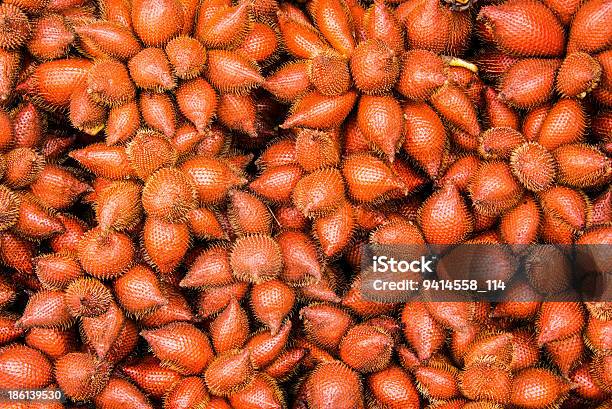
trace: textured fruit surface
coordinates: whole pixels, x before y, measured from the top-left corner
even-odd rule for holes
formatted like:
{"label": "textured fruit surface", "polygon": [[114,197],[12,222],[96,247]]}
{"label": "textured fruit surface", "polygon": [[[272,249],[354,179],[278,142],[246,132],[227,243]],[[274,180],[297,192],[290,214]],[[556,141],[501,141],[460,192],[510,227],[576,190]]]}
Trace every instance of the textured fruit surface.
{"label": "textured fruit surface", "polygon": [[4,0],[0,6],[0,389],[21,392],[62,391],[66,401],[3,400],[1,408],[210,409],[608,409],[612,400],[612,306],[606,274],[611,263],[606,247],[612,242],[612,4],[611,0]]}

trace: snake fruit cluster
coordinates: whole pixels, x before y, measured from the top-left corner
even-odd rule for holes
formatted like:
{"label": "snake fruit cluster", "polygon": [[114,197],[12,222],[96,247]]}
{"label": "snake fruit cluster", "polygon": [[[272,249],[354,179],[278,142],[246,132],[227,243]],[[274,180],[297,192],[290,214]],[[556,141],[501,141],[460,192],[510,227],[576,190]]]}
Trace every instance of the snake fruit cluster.
{"label": "snake fruit cluster", "polygon": [[[327,409],[608,409],[612,408],[612,302],[545,301],[544,294],[566,292],[572,272],[565,249],[572,245],[612,245],[612,0],[604,0],[30,0],[4,0],[0,8],[0,390],[61,390],[65,401],[12,401],[0,396],[0,408]],[[500,246],[495,258],[510,295],[529,294],[529,301],[437,301],[418,296],[408,302],[374,302],[364,292],[361,268],[365,245],[437,245],[453,256],[452,245],[542,245],[540,259]],[[559,276],[546,277],[541,259],[550,263]],[[512,279],[519,263],[528,265],[526,276]]]}

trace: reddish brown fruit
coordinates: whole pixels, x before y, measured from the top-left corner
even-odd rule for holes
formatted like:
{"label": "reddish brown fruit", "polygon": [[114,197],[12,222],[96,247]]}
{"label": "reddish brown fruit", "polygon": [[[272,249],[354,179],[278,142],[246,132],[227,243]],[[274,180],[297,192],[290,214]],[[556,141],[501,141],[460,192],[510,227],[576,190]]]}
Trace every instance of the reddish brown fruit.
{"label": "reddish brown fruit", "polygon": [[156,48],[146,48],[131,58],[128,64],[130,75],[136,86],[143,89],[160,91],[172,89],[176,84],[172,76],[169,62],[163,50]]}
{"label": "reddish brown fruit", "polygon": [[207,288],[201,291],[198,303],[198,315],[205,318],[215,314],[219,312],[227,306],[233,297],[240,301],[245,295],[249,287],[248,283],[242,282],[237,282],[223,286]]}
{"label": "reddish brown fruit", "polygon": [[91,354],[79,352],[73,352],[59,358],[55,363],[55,374],[56,382],[64,393],[70,398],[74,400],[88,400],[99,394],[105,386],[108,380],[108,369]]}
{"label": "reddish brown fruit", "polygon": [[276,71],[266,77],[266,81],[262,86],[276,98],[281,101],[286,102],[290,102],[299,98],[312,88],[308,76],[308,63],[305,61],[290,62],[282,66]]}
{"label": "reddish brown fruit", "polygon": [[222,160],[214,158],[209,158],[202,156],[197,156],[181,164],[181,170],[190,176],[195,186],[201,203],[215,203],[223,199],[230,189],[244,184],[246,180],[237,175],[231,167],[227,163]]}
{"label": "reddish brown fruit", "polygon": [[120,146],[107,146],[100,143],[89,145],[81,149],[77,149],[70,151],[68,155],[80,163],[84,167],[96,175],[102,177],[114,180],[126,179],[135,174],[129,164],[127,155],[124,148]]}
{"label": "reddish brown fruit", "polygon": [[138,0],[132,3],[131,12],[131,20],[133,25],[134,31],[143,42],[149,46],[161,46],[180,33],[184,24],[185,13],[181,3],[177,0],[151,1],[153,0]]}
{"label": "reddish brown fruit", "polygon": [[146,254],[147,260],[163,274],[170,274],[180,264],[188,249],[190,247],[191,237],[188,225],[185,223],[173,223],[151,217],[148,217],[144,225],[142,235],[142,240]]}
{"label": "reddish brown fruit", "polygon": [[120,275],[129,267],[133,260],[135,251],[134,246],[130,238],[122,233],[114,232],[104,232],[99,228],[94,228],[86,233],[79,244],[78,253],[79,260],[85,271],[95,277],[101,279],[107,279],[116,277]]}
{"label": "reddish brown fruit", "polygon": [[353,325],[353,321],[349,314],[344,310],[335,306],[323,304],[314,304],[300,309],[300,317],[302,321],[306,335],[309,339],[327,349],[333,349],[337,348],[347,330]]}
{"label": "reddish brown fruit", "polygon": [[310,5],[313,14],[312,18],[317,27],[330,44],[341,54],[345,56],[351,55],[355,47],[355,41],[353,35],[353,28],[348,7],[343,1],[337,2],[326,0],[318,0]]}
{"label": "reddish brown fruit", "polygon": [[200,253],[200,254],[193,263],[182,280],[179,285],[183,287],[202,287],[226,285],[230,284],[233,280],[232,271],[230,265],[229,251],[224,247],[218,246],[214,246]]}
{"label": "reddish brown fruit", "polygon": [[587,197],[579,191],[569,188],[561,186],[556,186],[540,193],[539,196],[540,203],[545,214],[557,219],[564,223],[574,230],[579,230],[584,229],[589,222],[590,214],[590,204]]}
{"label": "reddish brown fruit", "polygon": [[478,150],[481,156],[486,159],[508,159],[513,150],[522,144],[525,140],[521,133],[512,128],[504,127],[499,128],[490,128],[484,132],[482,134],[479,139],[479,145]]}
{"label": "reddish brown fruit", "polygon": [[510,403],[527,408],[541,408],[553,405],[563,400],[569,388],[567,382],[558,377],[548,370],[541,368],[530,368],[522,371],[515,375],[513,382]]}
{"label": "reddish brown fruit", "polygon": [[63,330],[55,328],[44,328],[36,327],[29,330],[24,339],[26,344],[43,352],[51,358],[56,359],[76,349],[75,334],[73,330]]}
{"label": "reddish brown fruit", "polygon": [[411,379],[406,372],[397,366],[392,366],[388,368],[373,374],[368,377],[368,384],[377,402],[391,409],[416,409],[420,407],[419,402],[419,395]]}
{"label": "reddish brown fruit", "polygon": [[212,343],[217,354],[222,353],[237,348],[241,348],[244,344],[249,334],[249,325],[248,316],[233,297],[227,307],[214,319],[210,326],[210,332]]}
{"label": "reddish brown fruit", "polygon": [[479,360],[466,366],[460,377],[460,387],[463,394],[467,397],[473,400],[488,400],[504,404],[509,402],[512,385],[512,376],[510,370],[504,365],[495,361],[493,357],[488,357]]}
{"label": "reddish brown fruit", "polygon": [[22,315],[15,325],[19,327],[28,328],[36,327],[57,328],[65,328],[72,324],[73,320],[70,314],[62,291],[39,291],[30,297]]}
{"label": "reddish brown fruit", "polygon": [[0,382],[7,388],[43,388],[53,381],[53,370],[52,365],[44,354],[35,349],[19,344],[12,344],[5,347],[0,350]]}
{"label": "reddish brown fruit", "polygon": [[174,370],[164,367],[158,359],[150,356],[133,363],[123,364],[120,370],[131,379],[140,388],[145,392],[155,397],[162,397],[176,384],[181,380],[182,376]]}
{"label": "reddish brown fruit", "polygon": [[552,96],[554,88],[555,73],[560,64],[559,60],[531,59],[522,59],[515,63],[503,74],[499,87],[499,98],[510,105],[518,108],[529,109],[546,102],[550,100]]}
{"label": "reddish brown fruit", "polygon": [[5,168],[3,179],[3,183],[7,186],[13,188],[25,187],[33,183],[45,166],[45,159],[35,149],[25,148],[16,148],[11,150],[4,156]]}
{"label": "reddish brown fruit", "polygon": [[408,103],[404,105],[405,127],[405,140],[403,144],[404,149],[425,171],[429,176],[433,178],[437,177],[442,164],[443,154],[446,148],[447,142],[446,130],[437,114],[427,105],[423,103]]}
{"label": "reddish brown fruit", "polygon": [[90,70],[87,77],[87,91],[95,102],[113,107],[121,105],[134,99],[135,95],[135,88],[129,76],[128,71],[124,64],[116,60],[106,59],[95,63]]}
{"label": "reddish brown fruit", "polygon": [[284,45],[289,53],[298,58],[312,58],[328,48],[323,39],[315,29],[307,21],[301,21],[297,19],[285,12],[282,11],[278,13],[278,22],[280,31],[283,38]]}
{"label": "reddish brown fruit", "polygon": [[510,166],[512,173],[526,189],[537,192],[547,189],[552,184],[555,179],[556,173],[556,164],[553,155],[543,146],[535,142],[529,142],[520,146],[513,151],[510,156]]}
{"label": "reddish brown fruit", "polygon": [[295,294],[293,289],[282,282],[278,280],[270,280],[265,282],[257,283],[251,288],[251,307],[255,316],[270,329],[271,334],[275,335],[281,327],[283,320],[292,309],[295,301]]}
{"label": "reddish brown fruit", "polygon": [[99,227],[103,232],[107,232],[111,228],[118,231],[131,229],[140,222],[142,215],[142,208],[140,204],[141,186],[133,182],[127,181],[109,183],[98,193],[95,201],[96,205],[96,214]]}
{"label": "reddish brown fruit", "polygon": [[175,76],[182,79],[191,79],[197,76],[203,71],[206,60],[206,50],[199,41],[193,38],[184,36],[179,36],[169,41],[165,48],[166,54],[171,65]]}
{"label": "reddish brown fruit", "polygon": [[208,404],[210,400],[210,397],[203,379],[199,377],[191,376],[193,377],[185,377],[175,384],[164,398],[164,409],[185,409],[201,407],[209,407]]}
{"label": "reddish brown fruit", "polygon": [[143,393],[136,387],[124,379],[116,377],[112,377],[102,391],[93,399],[97,407],[101,409],[112,409],[114,408],[128,405],[135,409],[152,409],[153,407]]}
{"label": "reddish brown fruit", "polygon": [[144,123],[151,128],[160,132],[170,138],[174,136],[176,131],[176,110],[174,104],[167,94],[159,93],[144,92],[140,94],[139,102],[139,106]]}
{"label": "reddish brown fruit", "polygon": [[249,95],[222,94],[219,101],[218,114],[219,120],[223,125],[232,130],[246,134],[254,138],[257,137],[257,108],[254,99]]}
{"label": "reddish brown fruit", "polygon": [[435,321],[422,302],[412,302],[406,303],[402,312],[401,320],[404,325],[403,330],[404,336],[413,348],[420,360],[425,360],[430,358],[436,351],[442,347],[445,339],[444,329]]}
{"label": "reddish brown fruit", "polygon": [[609,46],[609,38],[612,33],[610,27],[607,23],[610,19],[612,15],[612,9],[607,2],[599,0],[591,0],[582,5],[573,17],[567,45],[567,52],[572,53],[578,51],[582,51],[592,54],[603,50]]}
{"label": "reddish brown fruit", "polygon": [[148,178],[142,192],[142,204],[144,209],[148,216],[159,218],[171,222],[177,222],[186,220],[188,213],[196,207],[197,193],[191,181],[187,175],[178,169],[170,168],[162,168]]}
{"label": "reddish brown fruit", "polygon": [[559,369],[564,376],[568,376],[570,371],[581,361],[585,354],[586,350],[584,340],[580,334],[576,334],[567,338],[547,343],[545,347],[552,361]]}
{"label": "reddish brown fruit", "polygon": [[271,221],[272,219],[269,208],[258,198],[255,195],[242,191],[235,190],[229,193],[230,200],[228,208],[228,216],[236,233],[243,235],[250,234],[271,234]]}
{"label": "reddish brown fruit", "polygon": [[[359,44],[351,56],[350,62],[351,74],[357,88],[362,92],[366,94],[380,94],[391,90],[396,83],[400,72],[400,66],[398,57],[394,51],[383,41],[379,39],[370,39]],[[405,90],[405,83],[400,82],[399,86],[401,90]]]}
{"label": "reddish brown fruit", "polygon": [[112,295],[109,289],[103,283],[96,279],[90,278],[80,278],[75,280],[66,288],[64,297],[67,309],[73,317],[95,317],[100,315],[107,311],[112,300]]}
{"label": "reddish brown fruit", "polygon": [[47,164],[40,173],[36,181],[30,187],[31,191],[40,201],[44,205],[56,209],[64,209],[69,207],[77,201],[80,195],[89,190],[89,186],[85,183],[81,181],[67,168],[55,165]]}
{"label": "reddish brown fruit", "polygon": [[520,130],[520,125],[519,121],[520,119],[516,111],[499,99],[498,93],[492,87],[486,87],[483,93],[485,102],[485,117],[490,128],[491,127],[505,127]]}
{"label": "reddish brown fruit", "polygon": [[128,28],[118,23],[100,20],[89,22],[85,24],[77,24],[75,27],[76,34],[79,36],[79,40],[86,49],[92,49],[104,55],[122,60],[126,60],[131,58],[139,52],[142,48],[138,40]]}
{"label": "reddish brown fruit", "polygon": [[338,254],[343,251],[350,241],[354,232],[355,224],[353,208],[348,202],[344,202],[331,214],[315,219],[313,226],[313,234],[318,241],[324,253],[328,258]]}
{"label": "reddish brown fruit", "polygon": [[290,115],[281,126],[281,128],[303,127],[321,129],[337,127],[344,121],[356,102],[357,94],[353,91],[349,91],[342,95],[331,97],[327,97],[315,91],[305,95],[292,106]]}
{"label": "reddish brown fruit", "polygon": [[64,18],[58,14],[51,14],[38,19],[27,46],[30,53],[39,59],[46,60],[55,59],[60,57],[66,55],[70,46],[75,41],[75,36],[68,27]]}
{"label": "reddish brown fruit", "polygon": [[136,132],[140,123],[140,115],[138,106],[134,100],[123,105],[111,108],[109,111],[105,129],[106,135],[106,144],[111,145],[129,140]]}
{"label": "reddish brown fruit", "polygon": [[87,227],[80,219],[64,214],[58,214],[56,217],[61,221],[64,226],[64,232],[49,239],[51,247],[54,252],[69,252],[76,253],[78,248],[79,243]]}
{"label": "reddish brown fruit", "polygon": [[0,259],[6,266],[11,267],[20,272],[25,272],[31,274],[33,271],[33,265],[32,260],[34,256],[34,244],[10,232],[2,232],[0,235]]}
{"label": "reddish brown fruit", "polygon": [[304,177],[297,183],[293,192],[293,203],[305,216],[310,217],[323,214],[328,213],[338,207],[344,201],[344,185],[342,176],[338,170],[333,168],[328,168],[315,171]]}
{"label": "reddish brown fruit", "polygon": [[203,372],[213,358],[213,353],[207,336],[191,324],[178,322],[169,324],[158,329],[142,331],[141,334],[149,344],[155,355],[166,365],[185,375],[198,374]]}
{"label": "reddish brown fruit", "polygon": [[336,166],[340,161],[340,149],[335,133],[306,129],[299,129],[295,143],[295,153],[297,162],[307,171],[311,172],[324,167]]}
{"label": "reddish brown fruit", "polygon": [[468,188],[473,205],[478,212],[487,215],[495,216],[500,214],[513,207],[517,204],[523,194],[523,189],[513,177],[510,167],[505,162],[494,161],[481,164]]}
{"label": "reddish brown fruit", "polygon": [[[297,164],[296,142],[292,139],[288,138],[284,138],[273,142],[263,151],[255,163],[260,169],[265,170],[269,168],[280,167],[286,165]],[[327,136],[331,134],[326,132]]]}
{"label": "reddish brown fruit", "polygon": [[602,74],[602,68],[598,61],[585,52],[577,52],[571,54],[566,57],[559,69],[556,80],[556,89],[562,96],[571,98],[576,97],[584,97],[598,85]]}
{"label": "reddish brown fruit", "polygon": [[320,364],[315,369],[308,377],[304,386],[305,390],[305,396],[308,403],[308,407],[319,408],[338,408],[342,407],[349,408],[359,408],[363,407],[362,385],[358,375],[352,370],[340,361],[331,361],[331,362]]}
{"label": "reddish brown fruit", "polygon": [[577,395],[586,399],[596,400],[599,401],[604,399],[605,393],[596,383],[590,370],[588,364],[583,364],[573,371],[570,377],[571,381],[577,386],[574,390]]}
{"label": "reddish brown fruit", "polygon": [[64,109],[68,108],[71,98],[72,93],[78,83],[86,79],[92,64],[90,60],[77,58],[66,58],[47,62],[40,64],[26,81],[16,87],[30,95],[41,104],[52,109]]}
{"label": "reddish brown fruit", "polygon": [[229,399],[232,406],[237,409],[254,409],[264,407],[278,409],[282,408],[285,404],[284,398],[280,388],[274,379],[266,375],[260,373],[255,376],[243,389],[233,394]]}
{"label": "reddish brown fruit", "polygon": [[218,219],[218,215],[214,211],[207,208],[200,208],[192,210],[188,214],[188,223],[192,234],[198,238],[204,238],[221,239],[226,238],[226,233],[223,229]]}
{"label": "reddish brown fruit", "polygon": [[275,237],[279,245],[282,253],[284,267],[281,273],[282,280],[290,284],[301,286],[310,283],[319,281],[321,278],[321,265],[319,261],[317,250],[312,241],[305,234],[295,231],[286,231]]}
{"label": "reddish brown fruit", "polygon": [[435,362],[426,366],[420,366],[415,369],[415,378],[419,389],[424,395],[433,399],[451,399],[460,395],[457,379],[458,371],[454,366]]}
{"label": "reddish brown fruit", "polygon": [[612,163],[606,155],[592,146],[580,144],[568,144],[557,148],[553,153],[555,159],[557,163],[558,175],[558,181],[565,185],[583,189],[590,188],[606,183],[612,174]]}
{"label": "reddish brown fruit", "polygon": [[38,240],[47,238],[55,234],[63,232],[64,228],[60,220],[44,209],[31,195],[24,194],[19,197],[19,211],[17,220],[13,228],[16,233],[33,240]]}
{"label": "reddish brown fruit", "polygon": [[95,102],[88,90],[87,84],[82,83],[73,92],[70,104],[70,112],[69,117],[71,122],[74,127],[90,134],[96,134],[103,125],[107,114],[105,107]]}
{"label": "reddish brown fruit", "polygon": [[19,196],[5,186],[3,184],[0,188],[0,230],[6,230],[15,224],[19,216],[20,208],[20,203]]}
{"label": "reddish brown fruit", "polygon": [[279,331],[274,335],[264,329],[254,334],[247,342],[245,347],[249,350],[250,358],[254,368],[259,369],[266,367],[274,361],[280,359],[283,350],[286,346],[290,334],[292,323],[288,320],[283,323],[283,324]]}
{"label": "reddish brown fruit", "polygon": [[480,126],[478,122],[477,114],[474,105],[465,92],[457,86],[446,84],[438,89],[430,98],[431,104],[451,125],[472,136],[480,135]]}
{"label": "reddish brown fruit", "polygon": [[147,267],[138,264],[130,269],[113,283],[113,289],[118,301],[127,312],[137,317],[145,314],[168,303],[168,301],[163,295],[161,291],[159,282],[153,271]]}
{"label": "reddish brown fruit", "polygon": [[490,31],[495,42],[502,50],[520,57],[554,57],[562,54],[565,44],[565,37],[563,28],[550,9],[540,3],[529,0],[523,0],[506,4],[486,6],[478,14],[478,19],[483,21],[486,27]]}
{"label": "reddish brown fruit", "polygon": [[253,368],[251,363],[248,349],[234,350],[228,351],[217,356],[209,365],[204,374],[204,378],[209,391],[216,396],[230,396],[242,389],[249,383],[253,376]]}
{"label": "reddish brown fruit", "polygon": [[555,302],[553,303],[543,303],[538,316],[537,325],[538,336],[537,341],[540,346],[550,342],[565,339],[580,332],[585,324],[584,312],[579,303],[567,302]]}
{"label": "reddish brown fruit", "polygon": [[342,339],[339,345],[339,356],[342,361],[354,369],[363,373],[376,372],[388,366],[392,355],[394,342],[390,335],[382,329],[373,325],[361,324],[353,327],[349,329]]}
{"label": "reddish brown fruit", "polygon": [[586,121],[587,121],[583,107],[579,102],[569,99],[563,99],[553,105],[541,126],[537,141],[543,146],[551,151],[564,144],[579,142],[583,139],[586,128]]}
{"label": "reddish brown fruit", "polygon": [[2,20],[2,24],[0,27],[0,47],[8,50],[18,48],[28,40],[31,34],[31,25],[27,15],[18,7],[12,4],[7,3],[0,5],[0,17]]}
{"label": "reddish brown fruit", "polygon": [[235,52],[222,50],[209,50],[206,72],[206,77],[215,88],[222,92],[235,93],[241,94],[259,86],[264,83],[265,79],[260,73],[259,67],[255,62],[240,54]]}
{"label": "reddish brown fruit", "polygon": [[401,73],[397,87],[398,91],[409,99],[418,100],[425,100],[429,98],[435,90],[442,86],[446,80],[445,66],[441,58],[436,54],[430,51],[424,50],[410,50],[403,54],[402,59]]}
{"label": "reddish brown fruit", "polygon": [[503,214],[500,220],[499,230],[502,238],[507,244],[530,244],[535,243],[537,239],[541,221],[541,211],[535,200],[529,196],[525,196],[517,206]]}
{"label": "reddish brown fruit", "polygon": [[35,261],[35,272],[38,278],[44,287],[51,289],[59,289],[64,288],[73,280],[83,275],[83,273],[79,264],[76,260],[67,254],[57,253],[52,253],[38,257]]}
{"label": "reddish brown fruit", "polygon": [[472,231],[473,221],[472,216],[462,197],[456,187],[451,184],[447,184],[428,198],[419,210],[419,223],[427,242],[434,244],[448,244],[461,242]]}
{"label": "reddish brown fruit", "polygon": [[381,151],[387,156],[389,161],[393,162],[396,150],[401,140],[404,119],[401,107],[395,98],[387,96],[362,96],[358,104],[357,121],[359,127],[362,133],[377,149]]}
{"label": "reddish brown fruit", "polygon": [[364,202],[372,202],[384,198],[387,193],[399,188],[404,188],[404,184],[401,181],[383,161],[369,154],[354,154],[344,160],[342,172],[346,180],[348,190],[351,196],[356,200]]}
{"label": "reddish brown fruit", "polygon": [[295,187],[302,177],[303,172],[299,165],[283,165],[271,168],[265,170],[254,180],[248,185],[253,191],[269,200],[279,202],[287,202],[291,200],[291,196]]}
{"label": "reddish brown fruit", "polygon": [[282,259],[280,247],[276,241],[269,236],[257,234],[245,236],[236,240],[231,252],[230,261],[234,276],[241,280],[254,283],[258,283],[277,277],[282,268]]}
{"label": "reddish brown fruit", "polygon": [[179,108],[183,115],[195,125],[199,132],[204,132],[214,115],[217,108],[217,97],[216,93],[209,83],[201,78],[197,78],[182,83],[176,91],[176,97]]}
{"label": "reddish brown fruit", "polygon": [[337,96],[346,93],[351,85],[351,77],[349,70],[348,61],[344,58],[333,53],[328,53],[324,52],[319,54],[309,61],[307,74],[310,81],[317,91],[326,96]]}
{"label": "reddish brown fruit", "polygon": [[237,50],[241,53],[261,64],[266,65],[275,60],[276,54],[278,50],[279,42],[278,33],[270,22],[270,24],[255,22],[252,27],[250,32],[246,37],[241,45]]}
{"label": "reddish brown fruit", "polygon": [[197,39],[201,41],[203,45],[209,48],[233,48],[242,42],[249,31],[251,22],[250,7],[246,2],[235,6],[221,7],[214,12],[209,19],[206,20],[204,25],[204,19],[199,19],[196,29],[195,35]]}

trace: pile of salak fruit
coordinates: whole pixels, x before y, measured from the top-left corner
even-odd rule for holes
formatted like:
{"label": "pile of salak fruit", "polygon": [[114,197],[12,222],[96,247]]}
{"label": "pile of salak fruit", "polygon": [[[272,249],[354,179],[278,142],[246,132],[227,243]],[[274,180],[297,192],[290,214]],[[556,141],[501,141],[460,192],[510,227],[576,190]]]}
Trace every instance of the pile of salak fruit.
{"label": "pile of salak fruit", "polygon": [[[558,268],[561,277],[538,281],[538,270],[507,283],[515,293],[536,286],[529,302],[435,301],[417,298],[405,303],[384,303],[365,298],[360,275],[361,257],[366,244],[397,245],[513,244],[612,245],[612,0],[315,0],[303,2],[249,0],[4,0],[0,6],[0,373],[0,408],[203,409],[383,409],[612,408],[612,302],[545,301],[537,292],[564,291],[563,261]],[[48,400],[42,392],[60,391],[64,400]]]}

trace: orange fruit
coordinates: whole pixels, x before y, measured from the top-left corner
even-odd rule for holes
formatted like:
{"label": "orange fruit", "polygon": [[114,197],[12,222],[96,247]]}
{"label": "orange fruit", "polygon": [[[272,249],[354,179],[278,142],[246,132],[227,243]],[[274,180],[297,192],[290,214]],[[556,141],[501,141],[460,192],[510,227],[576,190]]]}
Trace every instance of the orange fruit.
{"label": "orange fruit", "polygon": [[295,300],[295,294],[293,289],[279,280],[271,280],[254,284],[251,290],[250,298],[251,308],[256,318],[263,323],[269,328],[272,335],[275,335],[280,330],[283,320],[290,312],[293,308]]}
{"label": "orange fruit", "polygon": [[33,348],[20,344],[10,344],[0,350],[0,382],[7,388],[44,388],[52,382],[53,376],[53,368],[52,364],[44,354]]}
{"label": "orange fruit", "polygon": [[254,375],[248,349],[235,349],[219,354],[210,364],[206,369],[204,376],[205,381],[209,391],[214,395],[219,396],[231,396],[243,388],[250,382]]}
{"label": "orange fruit", "polygon": [[[359,43],[357,47],[352,54],[350,60],[350,66],[352,77],[356,87],[363,93],[377,95],[387,92],[392,89],[398,80],[400,72],[400,62],[398,57],[394,51],[381,39],[370,39]],[[400,82],[398,88],[403,91],[404,83]],[[402,67],[402,78],[403,78],[406,68]]]}
{"label": "orange fruit", "polygon": [[64,295],[66,306],[72,316],[77,317],[85,316],[88,317],[96,317],[106,312],[110,305],[113,296],[109,289],[99,280],[92,278],[78,278],[71,282],[67,287]]}
{"label": "orange fruit", "polygon": [[241,348],[244,344],[249,334],[249,322],[247,314],[240,306],[236,299],[232,298],[226,308],[211,322],[210,329],[210,334],[212,343],[217,354],[222,353],[237,348]]}
{"label": "orange fruit", "polygon": [[160,359],[165,366],[172,368],[184,375],[192,375],[202,373],[213,359],[213,354],[208,337],[201,331],[191,324],[187,323],[175,322],[156,329],[142,331],[141,335],[146,340],[156,357]]}

